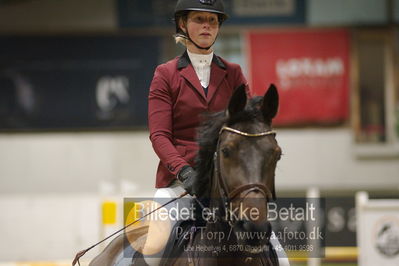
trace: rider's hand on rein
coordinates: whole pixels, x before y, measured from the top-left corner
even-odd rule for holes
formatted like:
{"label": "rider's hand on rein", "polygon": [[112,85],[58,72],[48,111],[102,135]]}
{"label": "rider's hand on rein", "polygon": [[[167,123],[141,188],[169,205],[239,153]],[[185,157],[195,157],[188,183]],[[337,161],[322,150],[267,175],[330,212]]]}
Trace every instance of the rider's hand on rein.
{"label": "rider's hand on rein", "polygon": [[194,183],[197,176],[197,173],[191,166],[187,165],[185,166],[183,166],[181,170],[178,172],[177,177],[178,180],[181,181],[184,188],[189,194],[193,196],[196,194],[194,190]]}

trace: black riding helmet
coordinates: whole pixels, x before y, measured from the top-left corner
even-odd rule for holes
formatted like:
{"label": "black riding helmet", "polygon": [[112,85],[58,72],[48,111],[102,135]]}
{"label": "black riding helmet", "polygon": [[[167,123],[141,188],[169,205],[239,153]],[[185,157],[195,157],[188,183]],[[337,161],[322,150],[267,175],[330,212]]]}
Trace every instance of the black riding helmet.
{"label": "black riding helmet", "polygon": [[218,15],[219,21],[220,26],[228,17],[225,11],[224,7],[223,0],[178,0],[177,4],[176,4],[174,16],[175,20],[176,32],[176,36],[179,36],[189,40],[198,48],[207,50],[211,47],[199,47],[196,43],[192,41],[188,33],[184,33],[179,27],[178,22],[181,17],[187,16],[188,12],[193,11],[201,11],[215,13]]}

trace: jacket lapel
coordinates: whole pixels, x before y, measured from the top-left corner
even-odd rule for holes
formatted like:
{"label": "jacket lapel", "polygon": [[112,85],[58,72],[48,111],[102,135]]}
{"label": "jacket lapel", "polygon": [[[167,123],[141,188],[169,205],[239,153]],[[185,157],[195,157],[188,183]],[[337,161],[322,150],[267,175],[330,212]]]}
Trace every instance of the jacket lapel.
{"label": "jacket lapel", "polygon": [[213,57],[211,66],[210,81],[208,87],[208,92],[206,96],[202,86],[192,65],[189,58],[187,51],[179,58],[177,67],[180,71],[181,75],[192,85],[207,103],[210,103],[213,97],[219,88],[221,83],[227,74],[226,67],[222,61],[215,55]]}
{"label": "jacket lapel", "polygon": [[192,65],[190,64],[185,68],[181,70],[181,74],[197,91],[205,100],[206,98],[206,96],[201,84],[194,70]]}
{"label": "jacket lapel", "polygon": [[211,70],[210,81],[208,88],[207,103],[211,102],[212,98],[219,88],[221,83],[225,77],[227,73],[226,68],[222,61],[216,56],[214,55],[211,66]]}
{"label": "jacket lapel", "polygon": [[207,98],[201,84],[193,67],[188,56],[187,52],[185,52],[179,59],[177,68],[180,69],[180,73],[196,90],[202,97],[205,101]]}

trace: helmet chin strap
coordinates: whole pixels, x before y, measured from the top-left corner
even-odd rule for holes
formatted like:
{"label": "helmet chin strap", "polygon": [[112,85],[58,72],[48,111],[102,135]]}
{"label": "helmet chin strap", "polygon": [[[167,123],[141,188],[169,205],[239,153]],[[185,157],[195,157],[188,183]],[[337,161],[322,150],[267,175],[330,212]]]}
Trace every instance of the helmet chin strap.
{"label": "helmet chin strap", "polygon": [[216,42],[217,36],[216,37],[212,44],[210,46],[206,47],[202,47],[200,46],[192,40],[188,32],[188,29],[184,36],[183,34],[180,36],[188,40],[195,45],[198,49],[205,50],[209,50],[214,44]]}

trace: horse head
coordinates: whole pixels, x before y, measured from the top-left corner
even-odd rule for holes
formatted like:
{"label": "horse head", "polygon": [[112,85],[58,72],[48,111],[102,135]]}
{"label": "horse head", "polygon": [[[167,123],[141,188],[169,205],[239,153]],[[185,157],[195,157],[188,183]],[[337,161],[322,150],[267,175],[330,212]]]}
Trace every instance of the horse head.
{"label": "horse head", "polygon": [[[202,166],[208,166],[208,177],[203,169],[199,171],[204,187],[204,182],[211,183],[207,190],[202,190],[203,195],[210,196],[211,200],[217,198],[223,202],[217,206],[224,205],[224,220],[229,222],[235,232],[258,231],[260,237],[236,239],[243,244],[259,245],[268,243],[271,231],[270,223],[267,219],[269,201],[276,198],[274,181],[276,164],[282,154],[275,138],[275,133],[272,129],[272,120],[278,111],[278,93],[275,86],[271,85],[263,97],[255,97],[251,99],[247,99],[244,85],[235,90],[230,100],[228,107],[225,112],[216,115],[211,119],[212,123],[205,123],[204,127],[200,133],[200,149],[199,156],[209,156],[212,151],[214,160],[206,165],[202,160]],[[213,169],[212,174],[209,172],[209,168]]]}

